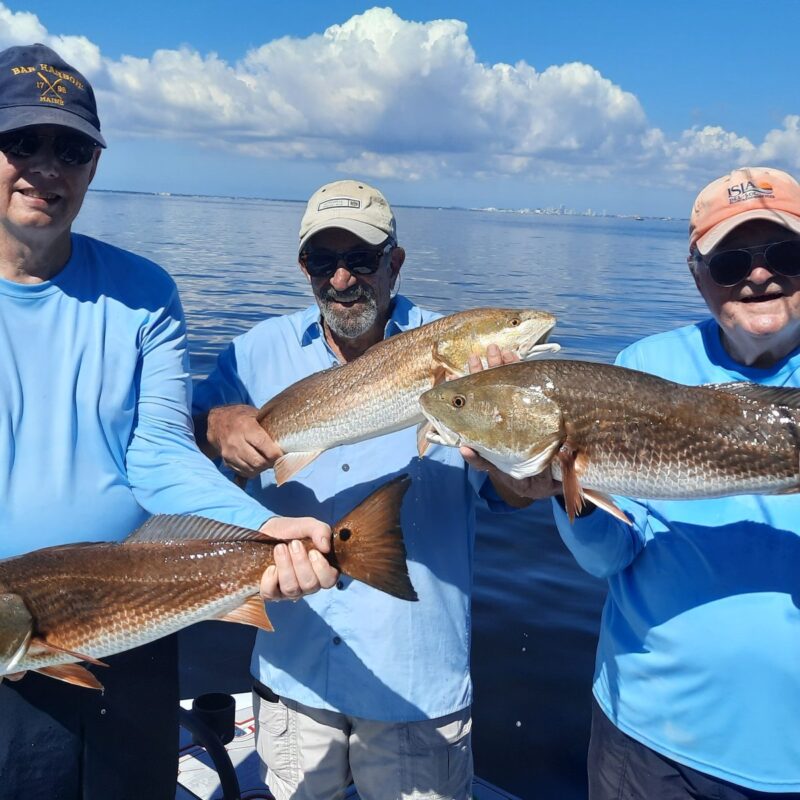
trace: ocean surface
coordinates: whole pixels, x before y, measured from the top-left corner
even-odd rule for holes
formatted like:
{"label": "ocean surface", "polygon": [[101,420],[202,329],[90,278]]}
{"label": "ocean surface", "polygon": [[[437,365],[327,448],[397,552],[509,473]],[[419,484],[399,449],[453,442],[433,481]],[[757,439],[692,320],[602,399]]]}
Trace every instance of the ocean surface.
{"label": "ocean surface", "polygon": [[[687,221],[551,216],[447,209],[396,207],[399,239],[407,253],[400,290],[420,304],[444,313],[480,306],[535,307],[553,312],[559,320],[551,339],[562,344],[562,357],[611,362],[620,349],[643,336],[700,319],[706,313],[686,266]],[[581,800],[586,797],[585,759],[590,719],[590,696],[596,638],[606,584],[583,573],[559,539],[547,500],[513,515],[481,515],[478,526],[473,604],[474,748],[477,773],[525,800]],[[207,375],[223,346],[264,317],[296,311],[310,302],[310,291],[296,263],[297,233],[304,204],[284,201],[90,192],[74,229],[131,250],[163,265],[178,283],[187,316],[194,376]],[[251,633],[242,626],[206,622],[181,637],[183,697],[207,691],[246,691]]]}

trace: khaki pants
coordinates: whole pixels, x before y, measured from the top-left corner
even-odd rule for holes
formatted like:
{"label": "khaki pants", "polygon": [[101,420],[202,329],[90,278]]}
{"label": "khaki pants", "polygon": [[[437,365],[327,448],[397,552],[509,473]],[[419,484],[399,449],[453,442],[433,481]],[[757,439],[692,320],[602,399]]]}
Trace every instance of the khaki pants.
{"label": "khaki pants", "polygon": [[471,746],[471,716],[469,708],[441,718],[409,723],[379,722],[313,708],[276,696],[259,684],[253,691],[253,708],[257,724],[256,745],[261,761],[262,776],[277,800],[341,800],[351,780],[356,784],[361,800],[468,800],[471,796],[473,769]]}

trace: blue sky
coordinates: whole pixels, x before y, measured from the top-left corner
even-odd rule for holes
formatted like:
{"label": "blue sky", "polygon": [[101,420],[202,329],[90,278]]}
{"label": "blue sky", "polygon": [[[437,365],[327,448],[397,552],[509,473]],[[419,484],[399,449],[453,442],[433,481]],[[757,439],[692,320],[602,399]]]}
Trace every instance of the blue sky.
{"label": "blue sky", "polygon": [[800,174],[800,100],[796,64],[800,4],[794,0],[597,3],[574,0],[555,2],[400,1],[388,6],[343,0],[277,2],[245,0],[232,4],[207,0],[141,0],[134,4],[0,0],[0,47],[43,40],[86,73],[96,88],[108,146],[96,182],[97,188],[305,199],[320,183],[351,175],[382,187],[392,203],[516,208],[564,205],[620,213],[687,216],[691,200],[704,183],[734,167],[761,162]]}

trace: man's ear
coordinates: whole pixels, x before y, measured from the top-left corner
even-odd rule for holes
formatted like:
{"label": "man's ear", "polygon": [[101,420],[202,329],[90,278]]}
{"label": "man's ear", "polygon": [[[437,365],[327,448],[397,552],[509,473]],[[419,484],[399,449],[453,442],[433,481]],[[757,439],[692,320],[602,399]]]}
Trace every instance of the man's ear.
{"label": "man's ear", "polygon": [[700,287],[698,272],[697,254],[691,252],[687,257],[687,263],[691,274],[694,280],[699,291]]}
{"label": "man's ear", "polygon": [[302,262],[303,261],[298,260],[298,266],[299,264],[301,270],[310,284],[311,281],[311,277],[310,275],[304,266]]}
{"label": "man's ear", "polygon": [[393,277],[396,278],[399,274],[405,259],[406,254],[404,248],[397,246],[392,250],[391,257],[391,264],[390,264]]}
{"label": "man's ear", "polygon": [[91,184],[92,181],[96,173],[99,161],[102,152],[102,148],[97,147],[93,155],[93,160],[92,164],[88,183]]}

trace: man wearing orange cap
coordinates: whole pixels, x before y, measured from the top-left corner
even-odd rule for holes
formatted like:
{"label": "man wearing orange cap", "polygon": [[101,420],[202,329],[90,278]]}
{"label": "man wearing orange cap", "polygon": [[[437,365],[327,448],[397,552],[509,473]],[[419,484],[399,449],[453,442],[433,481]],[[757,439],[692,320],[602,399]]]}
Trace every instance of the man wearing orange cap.
{"label": "man wearing orange cap", "polygon": [[[608,579],[609,591],[603,614],[595,671],[592,734],[589,752],[589,800],[708,798],[800,798],[800,541],[800,497],[792,496],[744,496],[682,502],[617,500],[634,524],[626,525],[592,506],[571,524],[559,502],[553,507],[561,536],[584,570]],[[693,325],[646,338],[621,352],[616,363],[689,385],[746,381],[774,387],[800,387],[800,186],[790,175],[775,169],[743,167],[711,183],[697,196],[690,219],[689,268],[712,316]]]}

